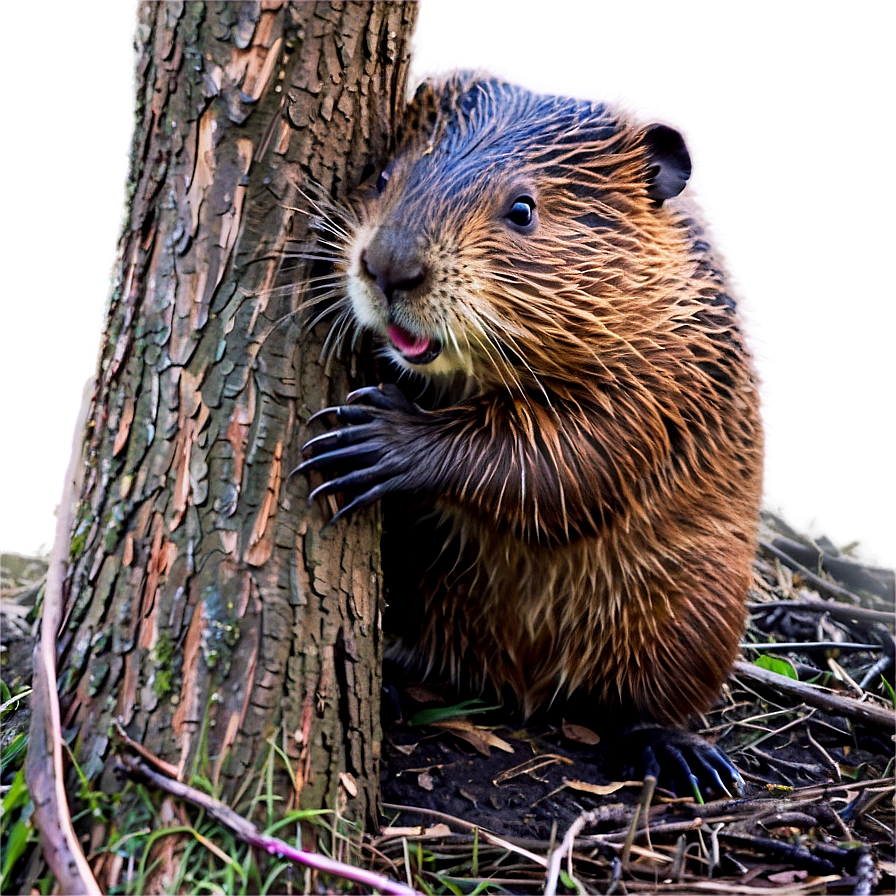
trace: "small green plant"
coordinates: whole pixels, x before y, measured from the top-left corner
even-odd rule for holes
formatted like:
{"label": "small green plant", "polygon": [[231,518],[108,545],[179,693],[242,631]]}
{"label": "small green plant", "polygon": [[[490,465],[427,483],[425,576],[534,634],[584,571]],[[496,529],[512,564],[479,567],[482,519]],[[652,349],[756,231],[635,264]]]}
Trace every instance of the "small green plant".
{"label": "small green plant", "polygon": [[798,675],[792,663],[787,660],[768,655],[761,655],[753,662],[756,666],[798,681]]}
{"label": "small green plant", "polygon": [[0,891],[7,893],[12,891],[15,866],[25,853],[31,843],[35,842],[36,836],[31,820],[33,806],[25,783],[24,770],[20,767],[14,776],[11,784],[6,787],[0,807],[0,840],[3,858],[0,867]]}
{"label": "small green plant", "polygon": [[16,712],[26,706],[32,690],[27,687],[20,688],[16,694],[12,693],[6,682],[0,680],[0,716],[11,733],[4,736],[0,752],[0,791],[2,795],[0,802],[0,883],[0,892],[6,893],[15,890],[15,876],[19,862],[25,855],[30,845],[36,841],[36,834],[31,820],[33,805],[25,781],[23,768],[28,739],[26,731],[15,731],[15,725],[9,725]]}
{"label": "small green plant", "polygon": [[469,699],[450,706],[441,706],[420,710],[407,722],[411,726],[418,726],[432,724],[469,715],[486,712],[498,709],[501,706],[488,703],[479,699]]}

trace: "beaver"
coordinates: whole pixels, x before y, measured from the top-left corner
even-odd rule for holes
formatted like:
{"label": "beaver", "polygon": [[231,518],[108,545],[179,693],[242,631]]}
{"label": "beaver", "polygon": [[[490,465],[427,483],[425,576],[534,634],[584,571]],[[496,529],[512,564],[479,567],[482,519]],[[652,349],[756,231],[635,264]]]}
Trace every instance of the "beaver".
{"label": "beaver", "polygon": [[761,490],[762,442],[756,379],[724,270],[693,204],[679,197],[691,173],[690,155],[679,132],[661,123],[643,126],[605,104],[537,94],[487,76],[460,73],[418,90],[393,158],[377,179],[340,208],[332,204],[328,238],[340,291],[337,328],[373,332],[398,370],[435,384],[435,400],[425,409],[393,385],[369,386],[349,395],[344,405],[317,413],[335,417],[337,427],[308,441],[299,470],[335,475],[313,490],[309,501],[338,492],[347,496],[335,519],[387,496],[402,496],[407,539],[402,560],[417,576],[398,615],[401,655],[408,666],[515,699],[525,714],[559,702],[586,708],[595,727],[633,740],[646,772],[719,790],[740,787],[740,776],[722,752],[686,730],[687,721],[714,704],[736,656],[743,627]]}

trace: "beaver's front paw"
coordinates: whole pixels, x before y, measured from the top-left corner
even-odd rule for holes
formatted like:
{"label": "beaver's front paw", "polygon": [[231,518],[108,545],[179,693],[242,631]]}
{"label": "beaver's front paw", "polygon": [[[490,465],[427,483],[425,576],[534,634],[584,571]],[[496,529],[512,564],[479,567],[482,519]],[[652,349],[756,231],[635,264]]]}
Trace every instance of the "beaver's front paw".
{"label": "beaver's front paw", "polygon": [[422,415],[423,411],[406,399],[397,386],[385,384],[380,387],[363,388],[349,394],[345,405],[325,408],[312,416],[309,422],[326,415],[334,415],[337,421],[348,425],[313,438],[303,446],[303,453],[308,459],[293,470],[290,476],[298,472],[340,470],[341,474],[314,489],[309,496],[309,504],[319,497],[340,492],[355,496],[333,516],[331,522],[355,510],[373,503],[392,492],[408,488],[407,475],[411,462],[396,443],[394,428],[395,413],[410,415]]}
{"label": "beaver's front paw", "polygon": [[697,802],[703,802],[703,790],[716,796],[739,794],[743,792],[743,779],[722,750],[695,734],[681,730],[656,727],[645,727],[630,731],[622,738],[628,754],[639,757],[644,774],[654,776],[662,786],[667,786],[680,796],[692,792]]}

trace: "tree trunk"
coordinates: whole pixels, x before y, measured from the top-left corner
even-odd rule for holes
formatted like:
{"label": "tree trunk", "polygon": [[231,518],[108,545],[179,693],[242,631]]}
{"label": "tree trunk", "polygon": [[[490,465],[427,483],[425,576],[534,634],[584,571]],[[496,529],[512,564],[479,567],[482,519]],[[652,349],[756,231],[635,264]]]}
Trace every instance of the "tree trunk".
{"label": "tree trunk", "polygon": [[[296,308],[303,298],[302,264],[288,275],[296,289],[284,289],[283,255],[290,243],[307,239],[306,212],[295,188],[309,177],[337,197],[357,184],[366,165],[382,162],[405,97],[414,3],[251,3],[142,3],[138,28],[137,107],[128,210],[84,445],[85,474],[75,518],[65,612],[58,647],[62,725],[77,732],[74,755],[83,773],[102,791],[120,790],[111,756],[112,723],[186,776],[200,771],[233,806],[254,793],[260,772],[276,751],[281,808],[326,807],[355,822],[375,817],[377,784],[380,635],[379,520],[373,509],[323,532],[319,513],[307,508],[307,481],[285,475],[298,461],[310,413],[342,399],[353,383],[341,368],[329,375],[319,360],[326,325],[302,334]],[[91,844],[105,842],[104,822],[94,822]]]}

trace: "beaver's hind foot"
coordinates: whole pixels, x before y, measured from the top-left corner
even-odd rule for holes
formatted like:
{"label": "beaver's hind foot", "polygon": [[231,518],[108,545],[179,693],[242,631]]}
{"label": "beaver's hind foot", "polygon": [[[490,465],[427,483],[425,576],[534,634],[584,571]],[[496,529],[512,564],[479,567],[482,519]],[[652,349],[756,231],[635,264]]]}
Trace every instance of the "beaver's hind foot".
{"label": "beaver's hind foot", "polygon": [[698,802],[703,802],[703,792],[719,796],[743,793],[744,783],[739,773],[722,750],[695,734],[681,730],[657,727],[631,729],[623,738],[622,749],[624,755],[633,755],[638,757],[645,776],[652,775],[661,786],[667,786],[678,795],[692,793]]}

